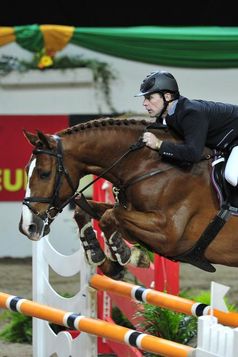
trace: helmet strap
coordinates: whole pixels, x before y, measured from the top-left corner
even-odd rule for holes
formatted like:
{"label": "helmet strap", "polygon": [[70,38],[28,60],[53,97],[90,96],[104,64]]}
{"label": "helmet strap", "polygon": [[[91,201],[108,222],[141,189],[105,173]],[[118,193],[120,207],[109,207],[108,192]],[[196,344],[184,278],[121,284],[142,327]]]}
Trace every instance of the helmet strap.
{"label": "helmet strap", "polygon": [[160,92],[161,95],[163,100],[164,104],[163,108],[160,114],[156,119],[156,123],[157,122],[163,123],[163,117],[162,117],[166,110],[169,104],[169,103],[174,101],[174,99],[172,99],[168,101],[166,101],[165,97],[164,92]]}

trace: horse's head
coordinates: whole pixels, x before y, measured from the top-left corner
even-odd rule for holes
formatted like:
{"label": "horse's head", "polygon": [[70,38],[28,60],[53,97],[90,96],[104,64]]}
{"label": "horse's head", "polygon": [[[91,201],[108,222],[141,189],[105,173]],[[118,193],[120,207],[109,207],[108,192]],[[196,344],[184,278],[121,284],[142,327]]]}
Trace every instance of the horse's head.
{"label": "horse's head", "polygon": [[60,137],[55,135],[46,135],[38,130],[37,135],[24,131],[24,135],[33,147],[33,151],[29,162],[27,168],[28,179],[25,197],[23,201],[23,205],[19,228],[22,233],[32,240],[38,240],[45,235],[49,233],[50,229],[50,225],[56,216],[67,204],[77,188],[78,182],[71,178],[69,167],[65,167],[66,161],[63,155],[63,145]]}

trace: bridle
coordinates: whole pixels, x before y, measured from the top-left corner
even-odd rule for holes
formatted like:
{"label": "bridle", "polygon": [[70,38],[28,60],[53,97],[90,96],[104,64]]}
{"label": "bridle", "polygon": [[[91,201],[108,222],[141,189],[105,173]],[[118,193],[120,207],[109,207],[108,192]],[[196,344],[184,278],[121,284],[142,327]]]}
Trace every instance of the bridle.
{"label": "bridle", "polygon": [[[50,219],[51,223],[59,213],[62,212],[63,208],[76,198],[80,193],[82,197],[82,201],[84,200],[86,206],[89,205],[86,200],[82,193],[84,191],[107,173],[132,151],[136,150],[144,146],[144,143],[141,141],[133,145],[118,159],[108,168],[102,172],[102,174],[92,181],[79,191],[77,191],[77,187],[74,187],[73,182],[64,164],[63,155],[63,151],[61,139],[58,135],[53,135],[56,142],[56,152],[49,149],[35,148],[33,151],[33,155],[47,154],[56,158],[56,177],[54,187],[53,194],[50,198],[42,197],[25,197],[22,203],[28,207],[31,211],[33,213],[44,221],[47,225]],[[65,177],[72,191],[72,195],[63,202],[64,203],[59,204],[59,192],[63,177]],[[38,212],[31,204],[33,202],[44,203],[48,203],[48,208],[42,213]]]}
{"label": "bridle", "polygon": [[[63,156],[63,150],[61,138],[57,135],[53,135],[56,142],[56,152],[49,149],[35,148],[33,151],[33,155],[38,156],[36,155],[44,154],[52,156],[56,158],[56,176],[53,193],[51,197],[25,197],[22,203],[28,207],[33,214],[37,216],[43,220],[45,224],[49,224],[49,220],[52,222],[59,213],[71,202],[79,195],[81,194],[82,198],[82,201],[84,201],[86,206],[89,206],[85,198],[82,193],[84,191],[102,177],[106,173],[108,172],[122,160],[126,156],[132,151],[136,150],[138,148],[142,147],[142,142],[132,145],[125,153],[108,168],[102,172],[102,174],[92,181],[79,191],[77,191],[78,185],[75,188],[67,169],[65,168]],[[59,192],[62,182],[63,177],[65,177],[72,191],[72,195],[60,204],[59,199]],[[30,204],[34,202],[43,203],[48,203],[48,207],[45,211],[40,213]]]}
{"label": "bridle", "polygon": [[[63,155],[63,151],[61,139],[58,135],[53,135],[56,142],[56,151],[52,151],[49,149],[36,148],[32,151],[34,155],[46,154],[52,156],[56,158],[56,177],[54,185],[54,188],[52,196],[48,198],[44,197],[25,197],[22,203],[28,207],[33,213],[47,223],[49,220],[53,221],[57,214],[61,212],[65,206],[69,203],[73,196],[77,188],[75,187],[71,178],[64,164]],[[71,197],[64,202],[60,204],[59,199],[59,192],[62,182],[63,177],[65,177],[67,182],[71,189],[73,194]],[[36,210],[31,204],[33,202],[48,203],[48,207],[45,212],[41,213]]]}

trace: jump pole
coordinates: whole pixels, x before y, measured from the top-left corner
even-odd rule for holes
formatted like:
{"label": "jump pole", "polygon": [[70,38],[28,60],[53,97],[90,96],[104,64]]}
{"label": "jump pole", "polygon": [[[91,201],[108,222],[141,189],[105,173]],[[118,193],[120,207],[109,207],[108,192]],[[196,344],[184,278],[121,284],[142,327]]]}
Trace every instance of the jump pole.
{"label": "jump pole", "polygon": [[25,315],[45,320],[55,324],[63,326],[76,330],[110,339],[117,342],[126,344],[148,352],[156,353],[166,357],[188,357],[192,356],[195,350],[194,348],[160,338],[150,335],[98,319],[87,318],[79,314],[72,313],[57,309],[41,304],[19,297],[0,292],[0,307],[12,311],[21,313]]}
{"label": "jump pole", "polygon": [[[134,285],[130,283],[119,281],[117,281],[103,275],[95,274],[90,279],[90,286],[96,289],[104,291],[111,292],[117,295],[131,298],[136,301],[148,303],[154,305],[173,310],[174,311],[198,317],[211,314],[211,307],[205,304],[197,302],[187,299],[173,295],[142,287],[138,285]],[[224,325],[234,327],[238,327],[238,313],[232,312],[224,312],[213,308],[213,316],[217,317],[219,322]]]}

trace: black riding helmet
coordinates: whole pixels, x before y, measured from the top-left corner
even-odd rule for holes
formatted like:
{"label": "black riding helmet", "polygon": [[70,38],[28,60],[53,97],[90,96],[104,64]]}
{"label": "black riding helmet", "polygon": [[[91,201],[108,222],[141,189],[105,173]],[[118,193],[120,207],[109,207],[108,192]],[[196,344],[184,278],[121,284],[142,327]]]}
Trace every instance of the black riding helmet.
{"label": "black riding helmet", "polygon": [[[168,72],[164,71],[154,71],[156,72],[151,72],[143,81],[140,87],[140,91],[135,97],[143,96],[154,93],[160,93],[163,99],[164,104],[161,112],[159,116],[157,117],[156,122],[158,122],[162,123],[163,121],[163,115],[165,112],[167,108],[169,103],[179,98],[180,94],[179,95],[179,90],[177,82],[173,76],[173,75]],[[173,93],[173,98],[170,100],[168,102],[165,98],[165,92],[169,92]]]}
{"label": "black riding helmet", "polygon": [[154,71],[156,72],[151,72],[143,81],[140,87],[140,92],[136,95],[134,96],[142,96],[153,93],[160,92],[164,92],[166,91],[175,93],[177,98],[179,95],[179,90],[178,85],[173,75],[168,72],[164,71]]}

